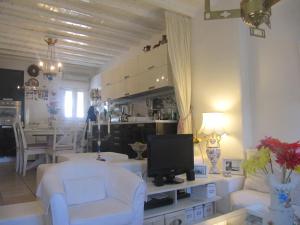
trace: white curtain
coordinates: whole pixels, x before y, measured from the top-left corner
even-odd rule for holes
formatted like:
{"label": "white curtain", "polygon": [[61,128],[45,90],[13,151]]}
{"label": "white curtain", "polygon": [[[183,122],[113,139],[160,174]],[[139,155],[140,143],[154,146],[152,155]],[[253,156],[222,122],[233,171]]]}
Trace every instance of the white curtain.
{"label": "white curtain", "polygon": [[191,23],[190,18],[175,13],[169,12],[165,12],[166,23],[166,27],[168,42],[168,51],[173,73],[173,83],[174,83],[176,99],[179,112],[180,118],[178,126],[178,133],[192,133],[191,104],[191,48],[190,50],[191,42]]}

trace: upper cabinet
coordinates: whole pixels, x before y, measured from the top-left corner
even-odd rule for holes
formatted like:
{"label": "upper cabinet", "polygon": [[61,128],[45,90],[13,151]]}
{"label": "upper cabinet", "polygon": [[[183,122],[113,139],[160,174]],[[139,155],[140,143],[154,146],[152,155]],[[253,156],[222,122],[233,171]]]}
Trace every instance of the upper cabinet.
{"label": "upper cabinet", "polygon": [[158,47],[148,52],[144,52],[136,57],[131,58],[122,64],[116,67],[109,71],[103,73],[102,78],[102,99],[105,100],[121,98],[151,90],[153,90],[167,86],[172,86],[172,76],[170,64],[168,59],[167,44]]}
{"label": "upper cabinet", "polygon": [[138,56],[138,68],[139,72],[144,72],[159,67],[168,63],[168,59],[167,44],[160,46],[148,52],[144,52],[144,53]]}

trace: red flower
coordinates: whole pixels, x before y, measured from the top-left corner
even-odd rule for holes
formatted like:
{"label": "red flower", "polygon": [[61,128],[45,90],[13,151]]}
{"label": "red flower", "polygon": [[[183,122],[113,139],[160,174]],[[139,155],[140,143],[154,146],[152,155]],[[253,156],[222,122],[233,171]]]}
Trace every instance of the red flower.
{"label": "red flower", "polygon": [[298,166],[300,165],[300,145],[299,141],[292,143],[281,142],[280,140],[270,137],[266,137],[265,139],[261,140],[260,144],[256,147],[259,149],[262,148],[266,148],[270,149],[270,151],[274,153],[276,157],[276,162],[284,168],[293,170]]}
{"label": "red flower", "polygon": [[284,167],[287,169],[293,170],[298,166],[300,165],[300,153],[295,149],[290,149],[288,150],[282,151],[277,153],[276,156],[276,162],[283,167]]}

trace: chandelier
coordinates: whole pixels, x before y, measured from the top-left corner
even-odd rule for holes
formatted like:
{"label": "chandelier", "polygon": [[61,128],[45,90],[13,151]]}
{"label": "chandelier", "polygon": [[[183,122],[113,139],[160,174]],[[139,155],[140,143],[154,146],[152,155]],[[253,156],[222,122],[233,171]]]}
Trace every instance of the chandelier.
{"label": "chandelier", "polygon": [[48,46],[47,53],[47,57],[44,61],[40,61],[39,63],[39,67],[45,77],[49,80],[53,80],[54,77],[57,77],[61,75],[62,73],[62,63],[56,60],[55,47],[56,42],[57,44],[57,39],[52,38],[48,38],[44,40],[46,42]]}
{"label": "chandelier", "polygon": [[271,27],[270,19],[271,13],[271,9],[272,3],[271,5],[271,0],[242,0],[240,4],[241,6],[241,16],[244,22],[248,25],[252,27],[258,28],[261,24],[265,23],[270,29]]}

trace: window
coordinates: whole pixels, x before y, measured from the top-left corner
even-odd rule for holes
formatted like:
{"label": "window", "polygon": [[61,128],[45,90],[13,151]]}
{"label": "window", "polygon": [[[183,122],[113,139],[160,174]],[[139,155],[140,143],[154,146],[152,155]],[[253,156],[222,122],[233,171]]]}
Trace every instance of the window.
{"label": "window", "polygon": [[64,112],[65,118],[83,118],[84,116],[84,92],[82,91],[76,91],[66,90],[64,94]]}
{"label": "window", "polygon": [[64,103],[65,113],[65,117],[68,118],[72,118],[73,110],[73,102],[72,91],[65,91]]}
{"label": "window", "polygon": [[79,118],[83,118],[84,116],[84,93],[82,92],[77,92],[77,97],[76,112],[76,117]]}

